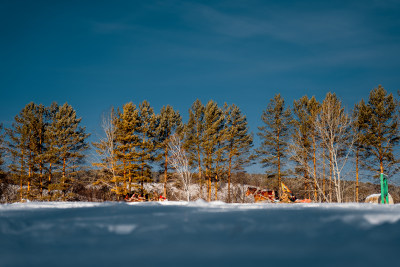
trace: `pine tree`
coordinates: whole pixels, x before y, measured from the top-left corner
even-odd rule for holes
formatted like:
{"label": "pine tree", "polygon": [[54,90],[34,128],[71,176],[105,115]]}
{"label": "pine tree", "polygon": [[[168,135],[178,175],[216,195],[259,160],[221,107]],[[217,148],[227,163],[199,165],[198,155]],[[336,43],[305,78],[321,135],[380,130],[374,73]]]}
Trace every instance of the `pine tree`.
{"label": "pine tree", "polygon": [[141,185],[141,191],[144,195],[144,182],[152,182],[151,174],[152,164],[155,159],[156,146],[157,146],[155,137],[159,119],[157,115],[155,114],[153,109],[145,99],[139,106],[139,116],[140,122],[138,130],[138,135],[140,139],[139,154],[138,152],[139,162],[139,167],[140,171],[139,178]]}
{"label": "pine tree", "polygon": [[159,118],[159,122],[157,130],[157,142],[161,151],[159,159],[163,162],[164,166],[164,197],[167,197],[167,189],[168,169],[169,161],[168,163],[169,149],[169,144],[171,136],[176,132],[180,132],[182,127],[182,119],[178,111],[174,111],[174,109],[169,105],[162,107]]}
{"label": "pine tree", "polygon": [[226,118],[226,146],[228,157],[228,203],[232,202],[231,201],[231,192],[230,188],[231,182],[231,174],[233,170],[243,170],[243,168],[249,161],[249,154],[253,143],[253,139],[252,135],[248,131],[247,120],[240,110],[236,105],[232,104],[227,110]]}
{"label": "pine tree", "polygon": [[362,137],[368,154],[367,156],[375,161],[368,164],[369,169],[378,173],[388,173],[394,165],[398,162],[394,155],[393,151],[399,140],[399,134],[398,117],[395,100],[392,94],[388,94],[386,90],[379,84],[378,88],[373,89],[370,93],[368,102],[365,109],[363,109],[361,115],[366,121],[366,125],[365,132]]}
{"label": "pine tree", "polygon": [[187,151],[190,165],[194,168],[197,168],[198,174],[198,178],[200,185],[200,191],[203,196],[203,187],[202,168],[203,162],[202,153],[202,142],[204,134],[204,114],[205,108],[201,101],[197,99],[192,105],[189,111],[189,119],[186,125],[184,125],[184,136],[185,134],[184,143],[184,149]]}
{"label": "pine tree", "polygon": [[55,102],[53,102],[50,107],[47,108],[47,115],[48,125],[45,132],[45,137],[44,135],[46,147],[44,156],[46,165],[46,169],[48,177],[48,189],[51,194],[53,179],[53,172],[57,171],[57,167],[61,165],[60,156],[60,150],[58,149],[59,141],[57,127],[57,121],[55,117],[59,109],[59,105]]}
{"label": "pine tree", "polygon": [[205,175],[208,182],[208,201],[211,201],[211,186],[212,178],[214,177],[219,178],[215,175],[217,175],[217,168],[223,158],[220,153],[222,153],[224,149],[223,143],[224,127],[224,115],[222,111],[218,106],[216,102],[210,100],[207,104],[205,108],[204,115],[204,133],[203,138],[201,144],[205,169]]}
{"label": "pine tree", "polygon": [[45,166],[46,152],[47,148],[46,139],[46,131],[48,126],[48,122],[47,117],[48,111],[44,105],[41,104],[36,106],[34,110],[34,119],[32,127],[34,142],[32,142],[33,148],[35,165],[38,172],[40,196],[43,197],[43,191],[44,183],[43,185]]}
{"label": "pine tree", "polygon": [[359,181],[360,157],[361,159],[364,151],[365,151],[364,142],[364,138],[365,130],[367,126],[367,122],[366,117],[363,117],[363,114],[366,114],[366,105],[363,99],[359,103],[354,106],[353,114],[353,118],[352,131],[354,135],[354,141],[356,172],[356,178],[355,199],[357,203],[359,200]]}
{"label": "pine tree", "polygon": [[67,175],[74,169],[80,165],[84,157],[83,153],[88,147],[85,139],[90,135],[85,133],[85,127],[80,127],[81,118],[77,118],[75,110],[67,103],[59,107],[54,115],[53,120],[49,128],[52,136],[57,136],[57,141],[56,139],[53,148],[58,158],[58,163],[61,170],[62,178],[61,183],[53,185],[54,189],[62,190],[64,198],[68,187]]}
{"label": "pine tree", "polygon": [[309,114],[310,128],[310,132],[312,147],[312,151],[313,171],[313,175],[314,185],[313,189],[314,195],[314,201],[318,201],[318,196],[317,191],[318,193],[317,174],[317,144],[318,138],[315,127],[315,122],[320,112],[321,108],[321,104],[316,100],[314,96],[308,101],[308,106],[307,104]]}
{"label": "pine tree", "polygon": [[309,98],[306,96],[304,96],[298,100],[295,100],[293,104],[293,112],[294,116],[293,125],[293,132],[291,148],[292,152],[292,158],[297,165],[295,169],[296,173],[303,173],[304,181],[304,190],[306,194],[307,192],[310,199],[309,182],[310,173],[309,164],[309,160],[310,158],[309,153],[312,142],[310,139],[310,134],[311,122],[309,112]]}
{"label": "pine tree", "polygon": [[25,106],[17,116],[15,116],[14,122],[9,130],[7,128],[7,134],[9,138],[8,144],[7,144],[9,153],[11,156],[12,161],[9,167],[12,172],[16,173],[19,179],[20,187],[20,199],[22,202],[23,196],[23,185],[27,182],[27,189],[26,193],[28,198],[32,197],[31,192],[32,183],[35,175],[36,164],[38,157],[38,139],[35,133],[37,125],[36,121],[38,120],[37,115],[38,106],[32,102]]}
{"label": "pine tree", "polygon": [[265,126],[258,127],[259,130],[258,135],[261,139],[262,142],[260,147],[255,150],[263,166],[268,168],[267,172],[271,174],[271,177],[277,178],[277,183],[276,187],[280,196],[281,181],[282,177],[286,174],[283,170],[282,166],[283,166],[282,162],[287,156],[286,152],[288,147],[288,140],[290,132],[291,115],[290,108],[286,110],[284,100],[279,93],[268,103],[266,110],[264,110],[261,118]]}
{"label": "pine tree", "polygon": [[[118,116],[115,121],[116,155],[120,162],[119,167],[122,173],[119,177],[115,177],[114,183],[116,184],[115,193],[119,196],[127,193],[127,190],[131,191],[132,182],[137,182],[139,174],[139,149],[141,144],[141,140],[138,132],[140,125],[139,109],[130,102],[124,105],[122,112],[118,112]],[[122,188],[118,186],[122,181]]]}

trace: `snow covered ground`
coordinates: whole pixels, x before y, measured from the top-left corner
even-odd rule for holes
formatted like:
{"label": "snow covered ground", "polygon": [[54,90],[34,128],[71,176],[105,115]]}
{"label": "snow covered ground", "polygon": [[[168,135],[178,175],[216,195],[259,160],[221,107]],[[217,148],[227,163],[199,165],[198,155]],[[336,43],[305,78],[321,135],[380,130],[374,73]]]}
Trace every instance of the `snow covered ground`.
{"label": "snow covered ground", "polygon": [[201,201],[191,203],[181,202],[147,203],[84,203],[80,202],[48,203],[29,203],[0,205],[0,266],[191,266],[275,266],[399,266],[400,232],[400,205],[349,204],[227,204],[220,202],[208,203]]}

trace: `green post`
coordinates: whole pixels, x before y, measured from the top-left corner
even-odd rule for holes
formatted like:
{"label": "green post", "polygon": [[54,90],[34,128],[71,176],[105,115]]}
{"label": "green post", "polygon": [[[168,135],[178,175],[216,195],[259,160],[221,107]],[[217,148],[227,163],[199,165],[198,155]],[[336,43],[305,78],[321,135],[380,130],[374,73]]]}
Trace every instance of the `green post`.
{"label": "green post", "polygon": [[381,186],[381,203],[384,204],[389,204],[388,189],[387,176],[382,173],[380,174]]}

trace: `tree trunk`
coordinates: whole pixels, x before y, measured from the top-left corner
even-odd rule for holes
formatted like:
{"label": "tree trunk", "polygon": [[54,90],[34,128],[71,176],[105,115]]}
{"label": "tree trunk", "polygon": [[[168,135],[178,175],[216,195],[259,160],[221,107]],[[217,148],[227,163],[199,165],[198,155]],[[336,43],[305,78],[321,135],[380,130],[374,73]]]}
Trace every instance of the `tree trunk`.
{"label": "tree trunk", "polygon": [[277,189],[278,193],[278,198],[279,196],[279,199],[282,194],[281,193],[281,169],[280,152],[279,137],[280,137],[278,133],[277,137],[277,141],[278,147],[277,146],[278,163],[278,191]]}
{"label": "tree trunk", "polygon": [[62,187],[63,195],[65,198],[65,186],[66,170],[66,160],[67,159],[63,158],[63,162],[62,177]]}
{"label": "tree trunk", "polygon": [[128,192],[131,193],[131,189],[132,179],[131,169],[129,169],[128,174],[128,190],[129,188]]}
{"label": "tree trunk", "polygon": [[356,197],[356,202],[359,202],[359,148],[357,148],[356,151],[356,190],[355,195],[356,195],[355,199]]}
{"label": "tree trunk", "polygon": [[168,171],[167,173],[168,169],[168,149],[166,145],[165,152],[165,158],[164,175],[164,196],[166,199],[167,195],[167,177]]}
{"label": "tree trunk", "polygon": [[52,179],[52,163],[50,163],[49,166],[49,183],[51,183]]}
{"label": "tree trunk", "polygon": [[124,158],[123,160],[123,191],[122,191],[125,196],[126,192],[126,186],[127,188],[126,183],[126,162]]}
{"label": "tree trunk", "polygon": [[43,164],[41,160],[40,163],[40,173],[39,177],[40,189],[40,195],[42,198],[43,194]]}
{"label": "tree trunk", "polygon": [[206,171],[207,187],[207,201],[210,202],[211,200],[211,175],[209,173],[209,169],[210,168],[206,167]]}
{"label": "tree trunk", "polygon": [[313,137],[313,160],[314,176],[314,201],[317,201],[318,196],[317,193],[317,179],[316,175],[317,177],[316,170],[316,150],[315,137]]}
{"label": "tree trunk", "polygon": [[330,156],[329,155],[330,163],[330,170],[329,187],[329,202],[332,202],[332,186],[333,170],[333,162],[332,155],[331,151],[329,152]]}
{"label": "tree trunk", "polygon": [[141,194],[144,195],[144,163],[142,160],[141,169]]}
{"label": "tree trunk", "polygon": [[31,184],[32,171],[32,167],[30,165],[28,173],[28,189],[27,187],[28,198],[29,200],[29,196]]}
{"label": "tree trunk", "polygon": [[204,195],[203,188],[202,172],[201,163],[200,149],[199,146],[197,151],[198,161],[198,177],[200,185],[200,193],[202,199]]}
{"label": "tree trunk", "polygon": [[24,168],[24,154],[22,151],[20,166],[20,202],[22,202],[23,196],[23,184]]}
{"label": "tree trunk", "polygon": [[228,175],[228,203],[231,203],[231,192],[230,188],[231,180],[231,167],[232,157],[230,154],[229,160]]}
{"label": "tree trunk", "polygon": [[215,185],[214,183],[215,189],[215,201],[219,200],[218,199],[218,175],[216,175],[215,180]]}
{"label": "tree trunk", "polygon": [[325,202],[326,200],[326,176],[325,178],[326,173],[325,164],[325,149],[323,148],[322,156],[323,158],[322,157],[323,163],[323,172],[322,176],[323,188],[323,196]]}

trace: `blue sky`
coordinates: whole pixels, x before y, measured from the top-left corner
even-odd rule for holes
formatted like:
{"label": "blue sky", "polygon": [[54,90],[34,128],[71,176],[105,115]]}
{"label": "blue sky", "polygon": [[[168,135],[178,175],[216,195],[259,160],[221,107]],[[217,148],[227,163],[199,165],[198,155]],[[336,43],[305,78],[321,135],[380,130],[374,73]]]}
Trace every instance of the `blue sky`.
{"label": "blue sky", "polygon": [[100,115],[112,106],[120,107],[130,101],[138,104],[146,98],[158,113],[163,105],[170,104],[180,111],[186,120],[188,107],[198,98],[204,102],[213,99],[221,105],[225,102],[237,104],[247,116],[252,131],[256,132],[262,112],[269,100],[277,93],[281,93],[288,104],[306,94],[322,100],[328,91],[336,92],[349,109],[362,98],[368,98],[369,91],[381,84],[390,92],[396,93],[400,86],[400,1],[234,1],[15,1],[1,0],[0,5],[0,110],[0,121],[9,126],[14,116],[30,101],[47,105],[54,101],[71,104],[82,118],[82,122],[93,135],[92,140],[99,134]]}

